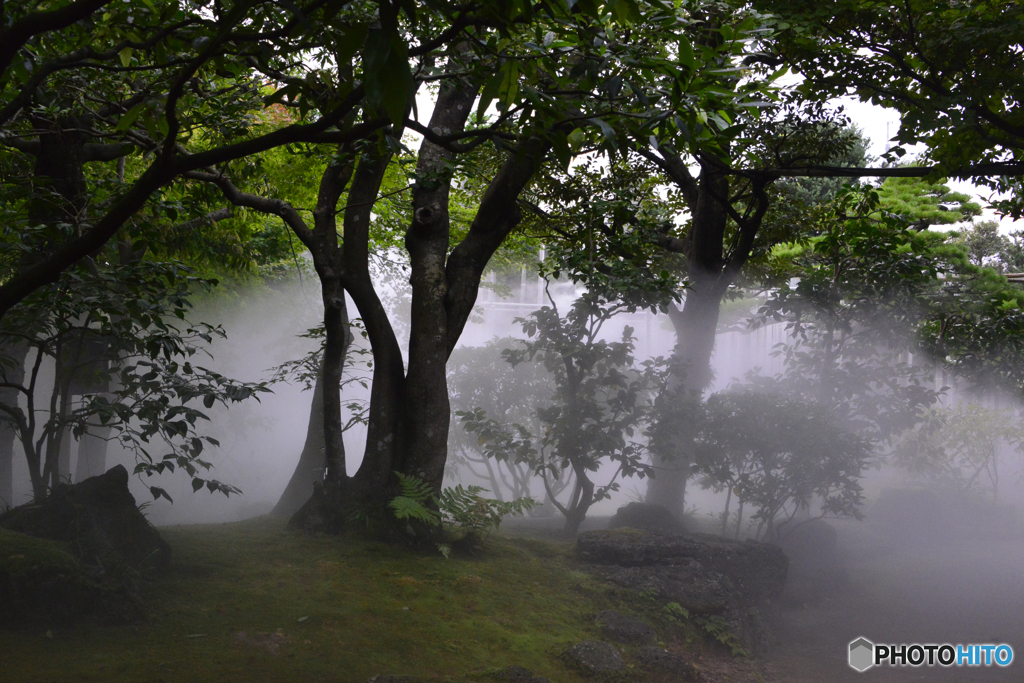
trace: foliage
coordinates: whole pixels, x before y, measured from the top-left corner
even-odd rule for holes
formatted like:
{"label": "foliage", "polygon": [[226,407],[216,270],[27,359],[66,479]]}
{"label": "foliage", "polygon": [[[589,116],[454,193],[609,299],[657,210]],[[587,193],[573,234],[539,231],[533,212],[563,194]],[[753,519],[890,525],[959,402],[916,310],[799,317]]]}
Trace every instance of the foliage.
{"label": "foliage", "polygon": [[774,540],[780,521],[790,521],[800,510],[807,510],[817,500],[822,516],[861,518],[858,507],[863,498],[859,478],[870,451],[863,440],[839,426],[826,408],[748,388],[737,388],[730,391],[713,394],[707,399],[698,431],[695,465],[698,472],[706,475],[704,487],[729,488],[741,503],[756,506],[757,534]]}
{"label": "foliage", "polygon": [[435,509],[438,505],[438,501],[434,496],[432,487],[422,480],[396,472],[400,485],[400,494],[389,501],[389,506],[396,519],[404,521],[416,521],[431,526],[441,526],[441,517]]}
{"label": "foliage", "polygon": [[465,488],[460,484],[443,490],[438,502],[442,517],[442,523],[447,527],[449,535],[455,541],[470,539],[475,545],[483,541],[492,531],[496,531],[504,517],[511,515],[523,515],[538,504],[532,498],[519,498],[508,502],[484,498],[478,495],[489,491],[483,487],[473,486]]}
{"label": "foliage", "polygon": [[[431,485],[420,479],[395,472],[400,482],[400,495],[392,498],[388,505],[396,519],[403,521],[413,521],[434,527],[440,527],[445,541],[473,547],[479,546],[491,532],[497,529],[505,516],[525,514],[538,503],[529,498],[521,498],[508,502],[483,498],[479,494],[488,491],[478,485],[464,488],[461,484],[444,489],[439,496],[434,496]],[[439,549],[447,558],[450,548],[446,544],[438,544]]]}
{"label": "foliage", "polygon": [[1024,442],[1024,430],[1019,426],[1017,417],[1008,412],[984,407],[978,404],[962,404],[952,408],[931,408],[917,428],[904,434],[894,446],[893,461],[899,467],[961,497],[976,492],[990,494],[994,500],[999,497],[999,453],[1002,443],[1017,450]]}
{"label": "foliage", "polygon": [[962,228],[950,237],[950,243],[960,245],[966,249],[968,258],[974,265],[994,267],[1001,272],[1020,272],[1024,267],[1024,250],[1021,239],[1022,235],[1021,231],[1014,232],[1007,236],[1002,235],[999,230],[999,223],[995,221],[980,221]]}
{"label": "foliage", "polygon": [[[608,304],[589,294],[578,298],[563,319],[549,294],[550,304],[519,321],[528,338],[520,349],[508,349],[502,354],[513,367],[525,362],[541,362],[553,379],[554,389],[550,404],[537,406],[536,411],[543,433],[535,436],[520,424],[509,425],[487,418],[483,411],[462,414],[465,428],[478,434],[482,443],[494,451],[515,452],[533,460],[533,468],[541,477],[550,502],[566,517],[566,532],[574,533],[592,505],[619,489],[619,476],[647,475],[649,468],[643,461],[644,449],[638,434],[649,406],[647,391],[651,378],[634,365],[632,329],[626,325],[619,341],[609,342],[599,336],[604,325],[618,312],[630,308],[624,304]],[[570,471],[575,478],[572,492],[565,504],[559,501],[551,485]],[[590,477],[607,459],[616,469],[608,482],[598,487]]]}
{"label": "foliage", "polygon": [[[2,374],[26,402],[25,410],[16,403],[0,404],[0,410],[24,447],[36,498],[45,496],[46,487],[57,482],[60,441],[104,426],[113,430],[111,438],[134,453],[138,462],[134,473],[150,476],[180,468],[192,478],[193,491],[203,487],[229,495],[239,490],[227,484],[197,476],[212,465],[202,458],[205,444],[217,446],[217,440],[199,435],[196,425],[209,417],[191,402],[200,401],[205,409],[251,398],[266,390],[265,384],[239,383],[192,362],[216,336],[225,336],[219,327],[188,322],[191,292],[212,283],[192,278],[182,264],[141,262],[128,266],[109,266],[103,270],[66,271],[58,285],[38,290],[3,318],[0,335],[7,358]],[[47,358],[55,367],[54,382],[48,391],[40,385],[39,369]],[[29,372],[20,374],[26,348],[33,353]],[[160,486],[149,487],[154,496],[170,498]],[[169,454],[153,452],[159,443]]]}
{"label": "foliage", "polygon": [[951,191],[943,182],[934,182],[919,178],[887,178],[877,189],[880,204],[887,211],[898,216],[907,222],[912,229],[921,230],[926,229],[932,225],[945,225],[968,221],[981,214],[981,208],[968,194]]}
{"label": "foliage", "polygon": [[586,157],[567,171],[556,167],[545,171],[530,192],[531,211],[525,217],[524,230],[543,237],[547,251],[545,261],[541,265],[541,275],[557,279],[564,276],[587,287],[590,292],[609,299],[620,298],[635,307],[658,308],[678,301],[685,284],[685,264],[679,256],[668,254],[656,245],[658,234],[675,230],[673,222],[684,207],[678,190],[664,190],[663,181],[650,164],[635,155],[622,155],[608,163],[595,156]]}
{"label": "foliage", "polygon": [[[493,340],[482,347],[456,348],[448,362],[448,382],[452,411],[461,421],[461,428],[453,428],[449,434],[448,474],[461,478],[466,473],[488,482],[498,500],[531,497],[531,483],[536,455],[530,435],[539,433],[540,425],[534,411],[538,397],[552,393],[551,377],[537,364],[521,364],[514,367],[502,359],[501,350],[519,345],[519,340],[506,338]],[[487,415],[502,415],[503,423],[512,425],[509,431],[490,419]],[[569,482],[561,480],[552,484],[556,497]]]}
{"label": "foliage", "polygon": [[905,353],[917,351],[917,331],[926,319],[939,285],[937,273],[950,267],[935,249],[943,236],[909,230],[902,219],[879,209],[879,197],[872,188],[862,188],[842,194],[820,226],[821,235],[794,249],[777,251],[780,268],[779,285],[758,313],[760,323],[785,322],[790,338],[775,351],[783,357],[784,371],[778,379],[793,396],[829,409],[846,428],[876,442],[886,440],[914,424],[921,409],[936,401],[940,388],[930,388],[931,372],[929,366],[910,362]]}
{"label": "foliage", "polygon": [[[925,143],[927,157],[953,172],[972,163],[1010,163],[1003,170],[1013,174],[1013,162],[1019,164],[1024,146],[1021,109],[1024,57],[1019,48],[1019,38],[1024,30],[1024,8],[1017,2],[1006,0],[981,3],[964,3],[951,0],[914,0],[902,3],[884,3],[877,0],[838,0],[825,2],[763,0],[755,3],[756,9],[777,14],[780,23],[767,48],[803,74],[805,79],[799,89],[808,96],[820,98],[851,94],[863,100],[900,111],[901,120],[892,156],[901,156],[911,144]],[[1009,198],[999,202],[1003,211],[1019,217],[1021,209],[1020,179],[997,175],[1000,170],[993,166],[993,178],[985,182],[994,188],[1012,193]]]}

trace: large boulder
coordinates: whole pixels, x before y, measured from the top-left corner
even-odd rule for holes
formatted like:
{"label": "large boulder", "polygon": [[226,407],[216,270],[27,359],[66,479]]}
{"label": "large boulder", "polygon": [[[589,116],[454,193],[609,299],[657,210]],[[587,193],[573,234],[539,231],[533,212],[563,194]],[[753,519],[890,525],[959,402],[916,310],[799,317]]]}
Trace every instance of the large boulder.
{"label": "large boulder", "polygon": [[724,622],[736,644],[749,652],[764,653],[768,646],[768,621],[785,586],[788,564],[785,554],[777,546],[751,541],[740,542],[704,534],[665,534],[626,530],[581,533],[577,543],[577,554],[598,577],[648,596],[652,595],[665,604],[674,603],[712,630]]}
{"label": "large boulder", "polygon": [[128,488],[129,474],[123,466],[118,465],[103,474],[73,485],[58,485],[45,501],[16,507],[0,515],[0,528],[65,543],[82,563],[108,570],[126,569],[135,573],[166,568],[170,560],[171,549],[139,510]]}

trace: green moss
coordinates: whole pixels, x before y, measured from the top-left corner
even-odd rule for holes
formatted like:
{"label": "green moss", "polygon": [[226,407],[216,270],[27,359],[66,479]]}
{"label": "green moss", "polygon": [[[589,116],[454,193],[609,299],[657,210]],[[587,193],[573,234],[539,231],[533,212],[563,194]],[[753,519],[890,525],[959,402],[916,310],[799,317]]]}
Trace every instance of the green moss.
{"label": "green moss", "polygon": [[32,573],[47,572],[59,573],[64,572],[73,573],[81,570],[80,565],[62,543],[38,538],[0,528],[0,573],[13,578],[21,578]]}
{"label": "green moss", "polygon": [[604,608],[641,613],[626,594],[595,581],[572,566],[571,545],[493,537],[478,558],[419,556],[398,548],[348,539],[312,537],[287,532],[277,521],[258,520],[233,524],[161,529],[176,558],[168,573],[143,587],[151,618],[138,627],[77,627],[53,633],[52,641],[40,630],[0,631],[5,683],[52,680],[113,681],[363,681],[379,673],[469,680],[515,663],[556,681],[582,681],[557,655],[578,640],[600,637],[593,617]]}
{"label": "green moss", "polygon": [[0,604],[5,605],[0,618],[3,622],[26,622],[44,624],[64,623],[77,619],[80,615],[93,608],[102,591],[89,573],[62,543],[0,529]]}

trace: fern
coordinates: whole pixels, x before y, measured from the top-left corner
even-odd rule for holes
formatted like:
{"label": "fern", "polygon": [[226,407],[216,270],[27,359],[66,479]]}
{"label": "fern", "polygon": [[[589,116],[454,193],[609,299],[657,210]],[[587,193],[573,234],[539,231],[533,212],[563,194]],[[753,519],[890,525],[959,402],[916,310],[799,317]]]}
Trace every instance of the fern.
{"label": "fern", "polygon": [[[418,478],[395,472],[400,484],[400,494],[389,502],[389,506],[396,519],[406,521],[416,521],[442,528],[444,536],[456,540],[470,539],[481,542],[489,533],[498,528],[503,518],[510,514],[522,514],[538,504],[532,498],[521,498],[509,503],[480,497],[488,490],[478,486],[465,487],[460,484],[443,490],[439,498],[434,496],[430,484]],[[446,558],[451,551],[448,545],[438,545],[439,549]]]}
{"label": "fern", "polygon": [[538,504],[532,498],[522,498],[509,502],[500,501],[484,498],[478,495],[488,491],[480,486],[464,487],[460,484],[442,491],[439,504],[442,514],[442,520],[448,531],[459,530],[462,536],[485,536],[498,528],[503,518],[510,514],[522,514]]}
{"label": "fern", "polygon": [[428,483],[418,478],[395,472],[400,481],[400,494],[388,503],[396,519],[408,521],[418,521],[433,526],[441,526],[441,517],[438,512],[430,508],[428,504],[437,502]]}

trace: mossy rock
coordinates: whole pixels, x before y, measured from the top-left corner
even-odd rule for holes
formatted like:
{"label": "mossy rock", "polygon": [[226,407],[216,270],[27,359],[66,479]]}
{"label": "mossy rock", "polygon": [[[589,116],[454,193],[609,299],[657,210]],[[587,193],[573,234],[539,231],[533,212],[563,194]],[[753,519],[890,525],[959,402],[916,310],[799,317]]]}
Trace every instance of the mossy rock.
{"label": "mossy rock", "polygon": [[19,623],[32,623],[45,625],[66,624],[77,620],[93,611],[102,601],[105,591],[84,566],[60,542],[37,538],[24,534],[0,529],[0,605],[5,606],[0,612],[0,620],[6,624]]}

